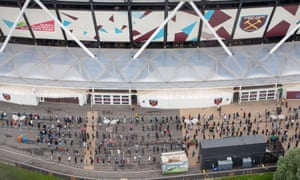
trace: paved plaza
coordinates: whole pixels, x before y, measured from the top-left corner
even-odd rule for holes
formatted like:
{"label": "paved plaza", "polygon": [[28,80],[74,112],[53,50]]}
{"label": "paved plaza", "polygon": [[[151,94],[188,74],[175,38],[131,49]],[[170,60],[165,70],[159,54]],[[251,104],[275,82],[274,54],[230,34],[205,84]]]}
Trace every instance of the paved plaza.
{"label": "paved plaza", "polygon": [[[138,107],[120,106],[92,106],[88,105],[82,106],[67,104],[41,104],[36,107],[0,103],[0,112],[6,112],[6,117],[1,121],[0,136],[0,151],[3,161],[7,159],[49,170],[79,177],[85,177],[105,179],[114,179],[127,178],[131,179],[161,177],[160,158],[160,153],[183,150],[188,154],[190,168],[189,173],[201,173],[198,161],[199,143],[202,139],[208,139],[257,134],[264,134],[267,140],[273,135],[278,136],[286,150],[293,147],[298,146],[299,135],[298,108],[300,100],[282,103],[282,113],[286,117],[275,120],[277,101],[270,101],[250,102],[223,106],[219,112],[216,107],[196,109],[171,110],[151,109],[142,109]],[[14,121],[11,114],[21,117],[26,114],[26,119]],[[21,143],[17,140],[22,134],[26,142]],[[189,122],[196,119],[195,123]]]}

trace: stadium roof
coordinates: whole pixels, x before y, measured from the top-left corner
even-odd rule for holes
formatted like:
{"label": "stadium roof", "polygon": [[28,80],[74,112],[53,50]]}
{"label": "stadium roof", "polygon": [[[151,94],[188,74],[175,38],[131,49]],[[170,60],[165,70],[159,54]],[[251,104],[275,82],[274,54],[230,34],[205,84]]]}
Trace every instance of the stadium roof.
{"label": "stadium roof", "polygon": [[267,53],[275,44],[267,44],[232,47],[231,48],[235,56],[227,56],[221,47],[205,48],[161,49],[146,49],[141,56],[134,60],[132,56],[138,51],[134,49],[89,49],[96,55],[95,59],[89,57],[79,48],[37,46],[13,44],[9,44],[5,50],[0,56],[0,82],[7,84],[16,84],[38,86],[68,87],[83,88],[124,89],[148,89],[181,88],[222,87],[247,86],[280,83],[297,82],[300,78],[300,41],[284,43],[274,54]]}

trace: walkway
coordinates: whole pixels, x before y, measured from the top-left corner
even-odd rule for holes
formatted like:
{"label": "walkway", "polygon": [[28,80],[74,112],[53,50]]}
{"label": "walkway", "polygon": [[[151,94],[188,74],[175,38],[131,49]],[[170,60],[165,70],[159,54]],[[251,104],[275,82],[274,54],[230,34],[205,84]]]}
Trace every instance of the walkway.
{"label": "walkway", "polygon": [[84,169],[93,170],[94,170],[95,153],[96,141],[96,134],[95,136],[97,129],[96,121],[98,118],[98,113],[95,111],[90,111],[88,112],[87,113],[87,122],[85,132],[86,133],[85,136],[87,137],[87,141],[85,145],[85,150],[84,155],[85,153],[84,160],[85,164],[84,165]]}

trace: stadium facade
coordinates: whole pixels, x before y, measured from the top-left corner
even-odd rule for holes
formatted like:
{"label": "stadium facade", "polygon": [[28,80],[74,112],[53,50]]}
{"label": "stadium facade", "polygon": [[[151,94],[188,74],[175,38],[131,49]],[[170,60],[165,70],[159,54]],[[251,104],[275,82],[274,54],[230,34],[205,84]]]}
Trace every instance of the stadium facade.
{"label": "stadium facade", "polygon": [[151,108],[188,108],[224,105],[234,102],[273,100],[281,96],[296,99],[300,98],[299,80],[300,76],[300,32],[299,28],[300,18],[300,3],[296,0],[266,0],[262,1],[250,0],[228,0],[218,1],[210,0],[196,1],[156,0],[121,0],[82,0],[78,1],[44,0],[0,0],[0,29],[1,43],[0,66],[0,100],[18,104],[37,105],[41,102],[65,102],[83,104],[138,105]]}

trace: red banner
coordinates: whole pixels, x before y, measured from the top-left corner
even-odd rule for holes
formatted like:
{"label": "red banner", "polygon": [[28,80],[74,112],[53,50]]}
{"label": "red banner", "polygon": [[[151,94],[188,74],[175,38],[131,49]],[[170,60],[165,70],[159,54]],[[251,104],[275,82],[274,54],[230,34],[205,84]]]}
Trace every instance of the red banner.
{"label": "red banner", "polygon": [[[49,20],[51,21],[48,21],[36,24],[31,25],[32,30],[35,31],[39,31],[54,32],[55,28],[55,25],[54,20]],[[29,29],[28,26],[22,26],[20,27],[16,27],[16,29],[21,30],[27,30]]]}

